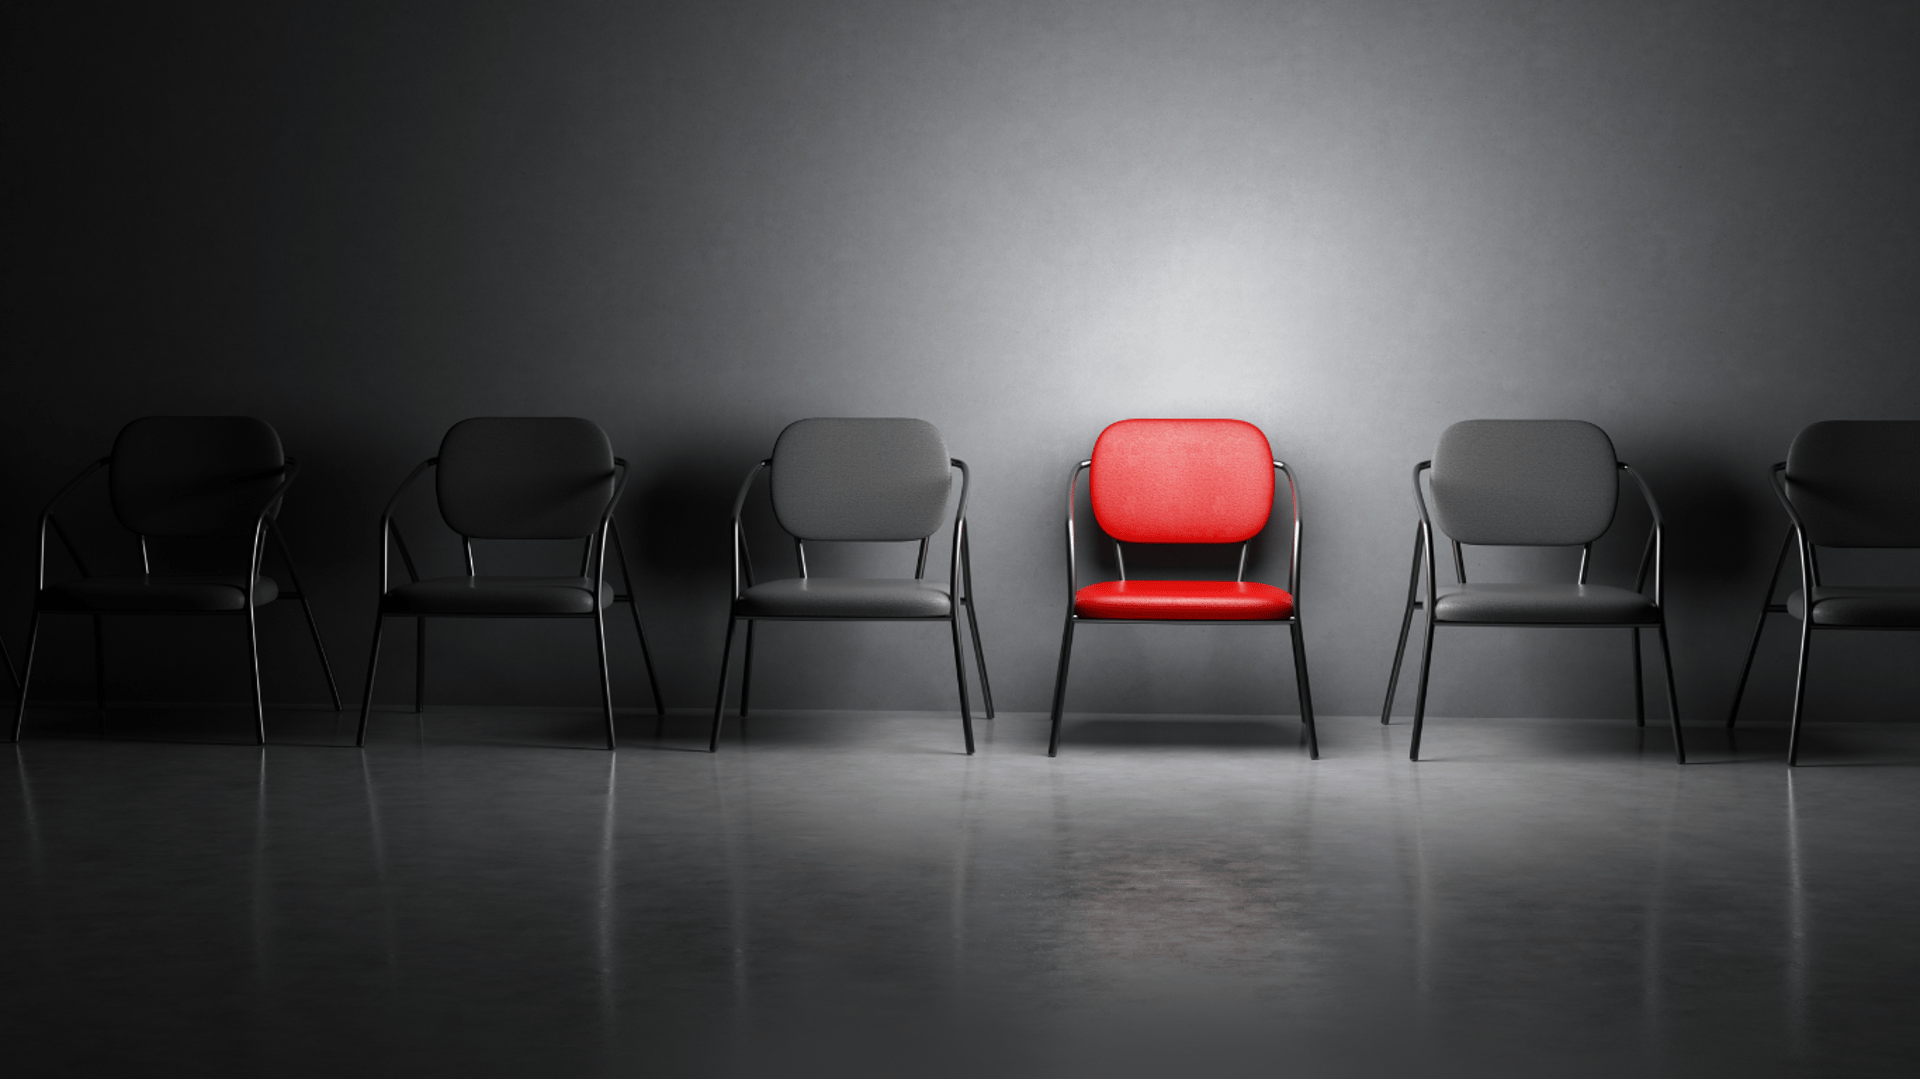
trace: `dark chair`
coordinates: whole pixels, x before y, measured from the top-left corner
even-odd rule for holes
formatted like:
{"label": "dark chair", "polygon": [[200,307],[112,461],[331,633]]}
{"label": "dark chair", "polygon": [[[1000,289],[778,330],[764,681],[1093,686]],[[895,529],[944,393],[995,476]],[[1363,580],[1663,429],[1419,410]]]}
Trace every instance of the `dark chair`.
{"label": "dark chair", "polygon": [[[416,467],[391,498],[381,519],[381,593],[356,745],[365,745],[383,627],[389,617],[407,617],[416,620],[415,712],[424,706],[427,618],[566,618],[591,620],[595,630],[607,748],[615,749],[616,741],[603,612],[615,602],[629,605],[658,716],[665,712],[633,593],[634,584],[612,515],[628,478],[628,462],[614,456],[606,434],[590,420],[558,417],[489,417],[464,420],[446,432],[439,454]],[[400,497],[428,468],[435,468],[438,505],[443,521],[462,538],[467,574],[423,580],[392,514]],[[578,540],[584,544],[578,576],[480,575],[475,564],[474,540]],[[609,546],[618,560],[628,591],[618,594],[603,574]],[[388,540],[400,554],[409,582],[390,586]]]}
{"label": "dark chair", "polygon": [[[1319,758],[1298,602],[1300,539],[1299,502],[1292,472],[1274,457],[1263,433],[1250,423],[1224,419],[1130,419],[1108,426],[1097,439],[1092,457],[1072,469],[1067,490],[1066,540],[1069,598],[1052,705],[1049,757],[1058,755],[1072,645],[1077,624],[1285,625],[1290,635],[1300,709],[1311,759]],[[1129,580],[1126,573],[1124,543],[1239,545],[1238,570],[1234,580]],[[1275,471],[1287,477],[1292,515],[1288,589],[1245,580],[1249,543],[1267,526],[1272,510]],[[1080,472],[1090,470],[1089,497],[1097,525],[1113,542],[1120,579],[1078,586],[1074,513],[1075,495]]]}
{"label": "dark chair", "polygon": [[[994,711],[974,605],[966,515],[969,475],[966,463],[950,457],[939,430],[922,420],[895,418],[816,418],[793,422],[778,436],[772,457],[753,467],[740,488],[732,512],[733,589],[708,749],[717,751],[725,702],[732,641],[739,621],[747,623],[739,715],[748,713],[755,622],[763,621],[945,621],[951,629],[966,753],[975,750],[960,633],[959,608],[966,607],[988,719]],[[807,542],[917,542],[918,553],[914,578],[824,578],[809,576],[805,550]],[[763,469],[771,469],[770,495],[777,522],[794,540],[799,577],[756,582],[741,516],[755,477]],[[931,538],[942,524],[956,468],[963,479],[954,513],[948,584],[924,579]]]}
{"label": "dark chair", "polygon": [[[1669,713],[1676,760],[1686,763],[1666,629],[1662,564],[1663,518],[1649,488],[1635,471],[1617,459],[1610,438],[1594,424],[1569,420],[1475,420],[1454,424],[1443,433],[1433,459],[1416,464],[1412,478],[1420,516],[1406,606],[1381,721],[1388,724],[1414,610],[1426,610],[1426,626],[1416,699],[1410,757],[1418,761],[1435,630],[1442,626],[1561,628],[1626,628],[1632,630],[1637,724],[1645,725],[1640,630],[1656,629],[1665,666]],[[1633,590],[1587,583],[1592,544],[1612,525],[1618,500],[1619,474],[1632,476],[1651,514],[1652,523]],[[1461,545],[1582,548],[1577,579],[1571,583],[1467,583]],[[1435,581],[1434,520],[1430,518],[1420,475],[1429,469],[1434,518],[1451,540],[1457,584],[1439,585]],[[1644,593],[1651,568],[1652,594]],[[1425,590],[1420,596],[1423,561]]]}
{"label": "dark chair", "polygon": [[[1807,426],[1794,438],[1786,461],[1773,465],[1770,479],[1792,523],[1768,582],[1726,725],[1733,728],[1767,615],[1784,612],[1801,621],[1801,628],[1787,764],[1797,765],[1808,666],[1813,630],[1920,630],[1920,588],[1864,585],[1830,585],[1822,580],[1817,548],[1920,548],[1920,421],[1826,421]],[[1773,600],[1786,557],[1797,544],[1801,585],[1781,603]],[[1806,617],[1808,595],[1812,596],[1811,617]]]}
{"label": "dark chair", "polygon": [[[265,745],[264,707],[261,694],[256,609],[279,598],[297,599],[305,615],[336,712],[342,706],[314,616],[276,519],[283,499],[299,468],[284,452],[277,434],[267,423],[251,417],[149,417],[130,422],[117,436],[112,454],[89,465],[51,500],[40,519],[37,590],[12,740],[21,738],[42,614],[83,613],[93,618],[97,700],[103,725],[106,702],[102,619],[107,615],[136,614],[210,615],[244,618],[247,626],[257,741]],[[138,537],[142,572],[138,575],[93,575],[53,512],[90,474],[107,467],[111,508],[120,523]],[[155,573],[149,539],[249,540],[246,566],[229,573]],[[49,585],[46,558],[49,530],[61,540],[82,577]],[[287,591],[261,572],[269,537],[278,550],[293,588]]]}

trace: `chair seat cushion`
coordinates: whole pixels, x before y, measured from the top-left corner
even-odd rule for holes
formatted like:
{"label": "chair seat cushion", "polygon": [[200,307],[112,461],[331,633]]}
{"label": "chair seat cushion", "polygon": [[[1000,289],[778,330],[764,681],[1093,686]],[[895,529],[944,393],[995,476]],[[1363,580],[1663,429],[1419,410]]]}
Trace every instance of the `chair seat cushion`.
{"label": "chair seat cushion", "polygon": [[[385,613],[457,616],[558,616],[591,614],[593,610],[593,581],[583,577],[503,576],[460,576],[424,580],[396,586],[388,592],[381,607]],[[614,602],[614,588],[603,580],[601,587],[602,609]]]}
{"label": "chair seat cushion", "polygon": [[[46,587],[40,595],[39,605],[42,610],[118,612],[209,612],[246,610],[247,577],[243,575],[133,575],[85,578]],[[276,581],[262,575],[255,588],[255,606],[271,603],[280,595]]]}
{"label": "chair seat cushion", "polygon": [[[1857,586],[1824,586],[1815,589],[1814,621],[1816,625],[1867,627],[1920,627],[1920,588]],[[1803,598],[1797,589],[1789,597],[1786,606],[1793,617],[1802,618]]]}
{"label": "chair seat cushion", "polygon": [[1284,590],[1264,583],[1205,580],[1128,580],[1102,582],[1081,588],[1075,596],[1074,612],[1084,618],[1176,620],[1262,620],[1287,619],[1293,612],[1293,598]]}
{"label": "chair seat cushion", "polygon": [[1658,621],[1658,608],[1642,593],[1612,586],[1551,583],[1470,583],[1438,586],[1435,608],[1436,621],[1452,623],[1552,623],[1646,625]]}
{"label": "chair seat cushion", "polygon": [[952,604],[948,588],[944,583],[914,579],[835,578],[794,578],[770,581],[746,588],[735,605],[736,617],[853,618],[889,619],[948,617]]}

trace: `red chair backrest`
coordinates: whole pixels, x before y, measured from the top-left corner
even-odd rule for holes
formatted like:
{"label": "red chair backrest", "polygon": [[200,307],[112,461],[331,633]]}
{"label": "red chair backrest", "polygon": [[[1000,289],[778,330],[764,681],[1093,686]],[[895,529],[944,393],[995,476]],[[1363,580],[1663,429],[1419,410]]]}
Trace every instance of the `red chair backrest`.
{"label": "red chair backrest", "polygon": [[1271,512],[1274,492],[1273,457],[1264,433],[1250,423],[1227,419],[1129,419],[1112,424],[1100,435],[1092,455],[1090,486],[1093,514],[1109,536],[1124,542],[1167,543],[1240,543],[1262,530]]}

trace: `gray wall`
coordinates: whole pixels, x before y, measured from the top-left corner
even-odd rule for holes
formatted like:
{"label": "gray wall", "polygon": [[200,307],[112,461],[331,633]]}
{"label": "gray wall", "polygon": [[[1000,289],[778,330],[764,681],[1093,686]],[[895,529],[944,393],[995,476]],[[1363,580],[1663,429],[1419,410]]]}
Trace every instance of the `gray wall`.
{"label": "gray wall", "polygon": [[[9,16],[10,278],[1,464],[5,637],[18,653],[29,599],[34,512],[126,420],[145,413],[246,412],[269,419],[308,467],[285,516],[350,691],[357,691],[373,606],[376,514],[394,485],[453,421],[472,414],[561,413],[597,419],[638,471],[623,513],[671,704],[696,707],[712,692],[726,584],[725,508],[742,473],[790,418],[821,414],[925,416],[972,465],[982,621],[1003,708],[1044,708],[1065,596],[1058,537],[1062,480],[1106,422],[1133,415],[1231,415],[1258,423],[1302,478],[1307,516],[1304,604],[1320,709],[1338,715],[1378,709],[1414,523],[1406,475],[1448,423],[1465,417],[1582,417],[1601,424],[1654,485],[1672,522],[1672,605],[1682,701],[1704,720],[1725,706],[1760,582],[1784,526],[1763,479],[1798,427],[1821,418],[1914,417],[1920,331],[1920,8],[1904,3],[1121,3],[1104,0],[482,4],[67,6]],[[1076,705],[1119,711],[1292,711],[1279,640],[1230,630],[1111,630],[1082,638]],[[1625,635],[1487,632],[1442,638],[1434,707],[1440,714],[1627,715]],[[951,708],[948,653],[937,627],[775,629],[764,638],[759,699],[771,707]],[[590,703],[589,640],[578,625],[466,625],[444,632],[433,695],[446,701]],[[114,627],[119,695],[203,699],[240,694],[222,627]],[[1834,649],[1815,704],[1874,719],[1910,713],[1912,641],[1874,638]],[[291,611],[267,619],[270,697],[310,699],[316,688]],[[83,633],[72,625],[50,639],[48,693],[88,695]],[[1616,579],[1637,553],[1642,515],[1625,513],[1601,560]],[[1783,714],[1787,632],[1762,663],[1764,714]],[[616,632],[617,694],[639,703],[631,640]],[[397,648],[387,668],[398,700],[409,662]]]}

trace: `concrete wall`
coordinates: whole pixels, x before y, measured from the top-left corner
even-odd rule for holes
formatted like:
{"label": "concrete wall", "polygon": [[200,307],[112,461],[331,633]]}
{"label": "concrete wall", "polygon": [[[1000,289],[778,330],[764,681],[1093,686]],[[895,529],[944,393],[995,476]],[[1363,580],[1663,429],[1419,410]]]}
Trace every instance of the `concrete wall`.
{"label": "concrete wall", "polygon": [[[452,421],[474,414],[578,414],[598,420],[637,469],[623,513],[671,705],[704,705],[713,685],[727,582],[725,510],[740,477],[788,420],[809,415],[917,415],[936,422],[975,471],[974,522],[983,626],[1003,708],[1044,708],[1065,594],[1058,539],[1062,481],[1105,423],[1127,416],[1231,415],[1258,423],[1301,476],[1308,520],[1303,603],[1321,711],[1376,711],[1401,603],[1414,520],[1406,475],[1449,422],[1475,416],[1595,420],[1651,481],[1671,519],[1671,599],[1682,702],[1702,721],[1725,707],[1761,580],[1785,525],[1763,478],[1799,426],[1821,418],[1914,417],[1920,333],[1920,8],[1899,3],[1126,3],[1109,0],[462,3],[58,6],[8,17],[9,293],[0,467],[4,635],[17,653],[24,637],[38,506],[128,419],[147,413],[253,413],[272,421],[307,468],[285,515],[350,692],[365,669],[380,504]],[[1231,630],[1111,630],[1082,638],[1076,706],[1121,711],[1293,711],[1280,640]],[[1489,631],[1442,638],[1433,706],[1440,714],[1628,715],[1626,635]],[[757,699],[771,706],[951,708],[949,655],[938,627],[774,629],[763,640]],[[579,625],[453,627],[438,635],[435,700],[591,702],[591,646]],[[229,627],[110,625],[123,697],[239,698]],[[1912,641],[1864,638],[1832,649],[1814,703],[1864,720],[1910,714]],[[304,700],[318,689],[291,610],[267,617],[269,697]],[[49,638],[48,694],[87,696],[90,668],[77,624]],[[1763,653],[1760,715],[1784,715],[1788,632]],[[1605,575],[1629,572],[1645,517],[1628,511],[1600,554]],[[634,648],[616,630],[617,695],[639,704]],[[410,662],[397,647],[387,667],[398,700]],[[431,560],[451,572],[456,546],[440,535]],[[1276,543],[1259,560],[1269,580],[1284,571]]]}

